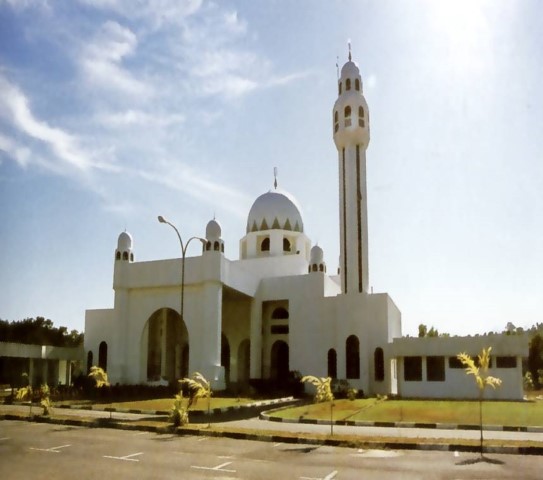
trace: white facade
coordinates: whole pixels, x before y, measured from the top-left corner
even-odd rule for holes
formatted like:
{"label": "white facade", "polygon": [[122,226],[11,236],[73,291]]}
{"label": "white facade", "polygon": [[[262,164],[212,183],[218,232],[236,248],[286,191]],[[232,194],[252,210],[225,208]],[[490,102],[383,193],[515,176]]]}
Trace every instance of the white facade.
{"label": "white facade", "polygon": [[[249,212],[246,233],[239,244],[239,261],[225,258],[220,225],[214,219],[208,223],[201,255],[185,259],[183,288],[181,259],[135,262],[132,238],[127,232],[121,233],[115,253],[114,278],[115,301],[112,309],[86,311],[85,342],[88,365],[97,364],[106,367],[112,383],[136,383],[171,382],[197,370],[213,380],[216,389],[255,380],[282,379],[291,371],[348,380],[352,386],[370,394],[398,393],[397,357],[402,358],[393,341],[401,338],[401,313],[387,293],[369,294],[366,176],[366,151],[369,141],[369,111],[362,92],[362,81],[358,68],[349,56],[338,81],[338,97],[333,110],[333,137],[338,151],[339,193],[340,271],[338,276],[328,274],[322,248],[313,245],[305,234],[301,210],[293,197],[276,187],[257,198]],[[417,397],[416,391],[400,382],[401,388]],[[183,300],[182,320],[180,314],[182,290]]]}

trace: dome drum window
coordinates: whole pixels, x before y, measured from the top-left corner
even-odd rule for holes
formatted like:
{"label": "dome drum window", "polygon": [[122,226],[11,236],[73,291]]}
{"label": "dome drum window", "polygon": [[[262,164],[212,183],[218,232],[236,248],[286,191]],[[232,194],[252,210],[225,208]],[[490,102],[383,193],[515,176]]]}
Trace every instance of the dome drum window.
{"label": "dome drum window", "polygon": [[358,118],[359,126],[363,128],[365,127],[364,108],[361,106],[360,106],[358,111],[358,115],[359,119]]}
{"label": "dome drum window", "polygon": [[349,78],[347,79],[346,80],[346,91],[347,91],[351,90],[351,79]]}
{"label": "dome drum window", "polygon": [[356,91],[360,91],[360,81],[357,77],[355,80],[355,89]]}
{"label": "dome drum window", "polygon": [[270,238],[268,237],[266,237],[261,241],[260,246],[260,251],[263,252],[269,252],[270,250]]}

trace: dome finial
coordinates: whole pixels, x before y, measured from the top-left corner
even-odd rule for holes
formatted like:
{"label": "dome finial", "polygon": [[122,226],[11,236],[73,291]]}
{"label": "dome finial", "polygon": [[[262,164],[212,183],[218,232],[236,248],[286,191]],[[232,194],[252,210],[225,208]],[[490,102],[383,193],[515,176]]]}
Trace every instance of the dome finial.
{"label": "dome finial", "polygon": [[352,61],[351,43],[351,42],[350,38],[348,41],[348,60],[351,61]]}
{"label": "dome finial", "polygon": [[274,186],[276,190],[278,185],[277,179],[278,173],[278,168],[276,167],[274,167]]}

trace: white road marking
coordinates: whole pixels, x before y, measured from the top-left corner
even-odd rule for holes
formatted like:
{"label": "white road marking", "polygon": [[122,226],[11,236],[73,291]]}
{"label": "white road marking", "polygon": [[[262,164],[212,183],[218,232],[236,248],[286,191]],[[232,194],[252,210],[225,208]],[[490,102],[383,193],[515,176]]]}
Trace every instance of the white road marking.
{"label": "white road marking", "polygon": [[334,471],[332,472],[323,478],[317,477],[300,477],[301,480],[333,480],[337,474],[338,472],[336,471]]}
{"label": "white road marking", "polygon": [[202,437],[197,440],[199,442],[201,442],[207,440],[209,437]]}
{"label": "white road marking", "polygon": [[144,454],[142,453],[144,452],[139,452],[137,453],[131,454],[123,457],[109,456],[103,456],[103,458],[107,458],[125,461],[139,462],[139,459],[131,458],[137,456]]}
{"label": "white road marking", "polygon": [[233,459],[236,457],[232,456],[218,456],[218,458],[223,459]]}
{"label": "white road marking", "polygon": [[281,445],[283,444],[280,442],[278,443],[276,443],[272,446],[277,447]]}
{"label": "white road marking", "polygon": [[134,434],[133,436],[138,436],[147,435],[150,433],[146,431],[142,431],[144,432],[139,432]]}
{"label": "white road marking", "polygon": [[233,470],[222,468],[229,465],[233,463],[231,462],[226,462],[224,463],[214,467],[195,466],[191,466],[191,468],[206,470],[216,471],[232,473],[236,473],[236,470]]}
{"label": "white road marking", "polygon": [[68,444],[68,445],[59,446],[57,447],[53,447],[48,449],[40,448],[30,447],[31,450],[42,451],[50,452],[55,453],[60,453],[60,450],[58,449],[65,448],[70,446],[72,446]]}
{"label": "white road marking", "polygon": [[11,438],[9,437],[2,437],[4,438],[0,438],[0,442],[1,441],[9,440]]}

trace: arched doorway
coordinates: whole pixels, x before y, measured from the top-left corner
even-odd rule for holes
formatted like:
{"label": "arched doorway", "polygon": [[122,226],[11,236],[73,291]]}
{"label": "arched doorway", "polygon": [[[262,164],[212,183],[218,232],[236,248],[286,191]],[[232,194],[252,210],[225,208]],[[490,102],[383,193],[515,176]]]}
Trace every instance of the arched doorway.
{"label": "arched doorway", "polygon": [[271,379],[280,381],[280,382],[288,380],[289,368],[289,347],[286,342],[281,340],[277,340],[273,345],[271,351]]}
{"label": "arched doorway", "polygon": [[225,374],[225,381],[227,387],[230,380],[230,348],[229,343],[227,337],[223,334],[221,334],[221,364],[224,368]]}
{"label": "arched doorway", "polygon": [[374,377],[375,381],[383,381],[385,377],[384,356],[383,348],[377,347],[374,352]]}
{"label": "arched doorway", "polygon": [[173,382],[188,375],[189,368],[188,361],[188,354],[189,342],[188,331],[185,324],[181,319],[179,313],[169,308],[164,308],[157,311],[150,316],[147,325],[147,381],[156,381],[165,380],[169,382]]}
{"label": "arched doorway", "polygon": [[107,372],[107,363],[108,347],[106,342],[102,341],[99,345],[99,347],[98,366],[101,368],[106,372]]}
{"label": "arched doorway", "polygon": [[250,376],[250,340],[245,338],[240,344],[238,350],[238,382],[241,384],[245,384],[249,382]]}
{"label": "arched doorway", "polygon": [[93,353],[92,351],[88,351],[87,358],[87,374],[90,373],[91,368],[93,365]]}

